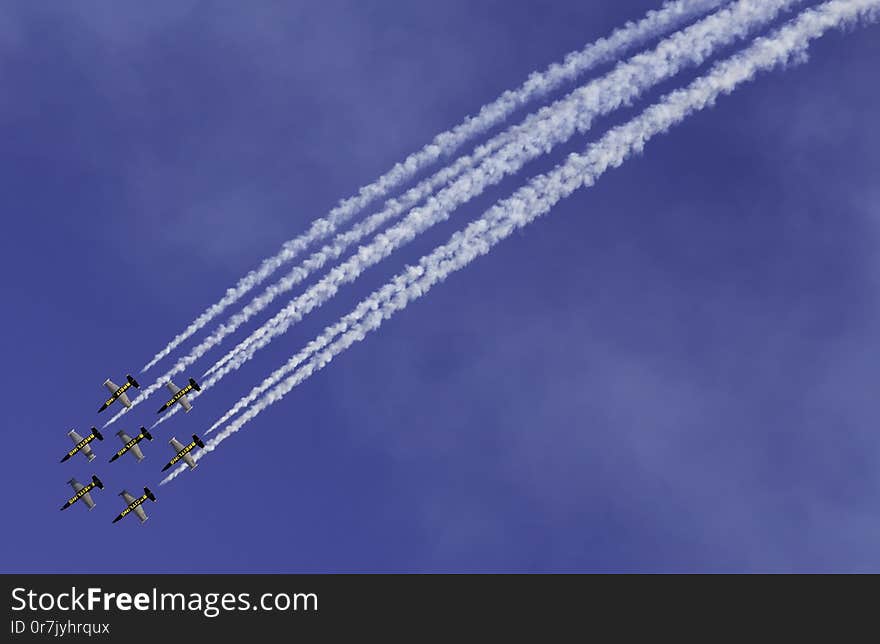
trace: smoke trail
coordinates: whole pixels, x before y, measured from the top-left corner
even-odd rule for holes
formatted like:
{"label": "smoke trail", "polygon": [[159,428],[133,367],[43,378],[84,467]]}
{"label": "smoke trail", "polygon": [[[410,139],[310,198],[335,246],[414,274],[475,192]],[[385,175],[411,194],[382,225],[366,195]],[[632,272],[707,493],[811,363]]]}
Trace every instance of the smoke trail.
{"label": "smoke trail", "polygon": [[[512,129],[516,136],[495,154],[429,199],[425,206],[413,209],[404,220],[376,236],[370,244],[359,249],[357,254],[338,266],[251,334],[206,372],[212,376],[202,384],[202,391],[208,390],[230,372],[237,369],[306,314],[335,295],[341,285],[353,281],[364,271],[431,226],[448,218],[451,211],[510,173],[516,172],[527,162],[569,138],[577,130],[583,132],[589,129],[595,116],[612,111],[650,87],[674,74],[687,64],[700,64],[717,48],[744,36],[752,29],[770,20],[781,11],[804,0],[739,0],[732,5],[665,39],[649,52],[639,54],[604,76],[570,93],[567,97],[539,110],[536,118],[529,119],[530,129],[521,124]],[[179,358],[172,368],[132,402],[132,408],[145,400],[165,382],[192,364],[220,341],[224,333],[219,331],[204,340],[187,355]],[[109,426],[129,410],[122,409],[104,425]],[[174,414],[167,414],[157,422],[162,423]]]}
{"label": "smoke trail", "polygon": [[[207,390],[228,373],[244,364],[260,349],[285,332],[309,312],[333,297],[341,286],[356,279],[361,273],[428,228],[448,218],[454,209],[483,192],[487,187],[516,172],[526,163],[570,138],[577,131],[586,132],[596,117],[611,112],[661,81],[669,78],[686,66],[700,64],[719,47],[729,44],[802,0],[740,0],[732,5],[665,39],[652,51],[640,54],[617,66],[612,72],[574,91],[566,97],[538,111],[536,115],[510,130],[512,139],[496,153],[431,197],[425,205],[414,209],[402,221],[376,236],[371,243],[360,248],[355,255],[332,270],[224,356],[203,375],[211,375],[202,388]],[[222,334],[215,334],[179,361],[180,369],[193,362],[219,341]]]}
{"label": "smoke trail", "polygon": [[151,368],[182,343],[313,243],[329,236],[341,225],[374,200],[384,196],[442,156],[450,154],[466,142],[500,123],[519,107],[554,90],[566,82],[574,79],[600,64],[614,60],[633,48],[653,38],[678,28],[697,16],[716,8],[730,0],[678,0],[665,3],[660,9],[651,11],[639,22],[630,22],[610,35],[566,56],[563,63],[554,63],[544,71],[531,74],[525,83],[515,90],[508,90],[493,102],[483,106],[475,117],[469,117],[452,129],[437,135],[431,143],[408,157],[374,182],[361,188],[356,196],[343,200],[323,218],[314,221],[307,232],[285,243],[276,255],[263,261],[259,267],[242,278],[235,286],[228,289],[222,299],[207,309],[185,329],[177,335],[142,368],[142,373]]}
{"label": "smoke trail", "polygon": [[[532,159],[571,136],[576,129],[587,131],[595,115],[611,111],[646,88],[673,74],[685,64],[699,64],[717,47],[743,36],[753,27],[769,20],[780,11],[804,0],[739,0],[732,8],[722,10],[663,41],[651,52],[638,55],[602,78],[577,90],[564,99],[542,109],[534,116],[510,130],[511,139],[501,149],[432,197],[425,206],[413,209],[403,221],[377,236],[369,246],[361,247],[354,257],[330,271],[327,276],[294,300],[225,356],[205,373],[213,375],[201,385],[204,393],[232,370],[236,369],[307,313],[333,296],[341,285],[353,280],[368,267],[376,263],[432,225],[448,218],[450,211]],[[225,325],[205,339],[174,364],[164,375],[132,402],[132,407],[145,400],[164,383],[191,365],[233,330]],[[129,410],[124,408],[108,421],[106,428]],[[158,420],[159,425],[172,416],[173,412]]]}
{"label": "smoke trail", "polygon": [[274,372],[259,385],[253,388],[249,394],[241,399],[208,429],[206,435],[212,432],[269,389],[313,354],[327,346],[333,338],[347,330],[371,311],[375,311],[397,293],[405,289],[424,273],[420,268],[409,268],[403,273],[399,274],[370,297],[360,302],[355,309],[333,325],[327,326],[319,336],[307,344],[305,348],[295,355],[283,366]]}
{"label": "smoke trail", "polygon": [[[503,147],[519,131],[512,128],[492,138],[469,155],[465,155],[407,191],[401,198],[388,200],[383,209],[343,233],[338,234],[331,243],[324,246],[290,271],[276,283],[268,287],[239,312],[217,328],[212,334],[190,352],[191,356],[200,357],[267,307],[279,296],[288,292],[307,278],[312,272],[321,268],[329,261],[337,259],[354,243],[375,232],[389,221],[405,212],[468,169],[473,167]],[[538,117],[532,113],[518,128],[529,128]],[[222,361],[214,367],[220,366],[226,361]]]}
{"label": "smoke trail", "polygon": [[[692,113],[713,105],[719,96],[730,93],[739,85],[753,79],[756,73],[794,62],[805,61],[808,44],[830,29],[880,19],[880,0],[832,0],[815,8],[807,10],[768,37],[759,38],[743,52],[713,66],[712,70],[683,89],[672,92],[628,123],[613,129],[581,155],[572,154],[565,163],[545,175],[539,175],[509,198],[498,203],[483,216],[421,261],[418,267],[409,267],[396,278],[408,285],[386,301],[382,308],[367,306],[370,311],[359,324],[350,329],[328,348],[268,392],[262,399],[209,441],[194,458],[199,459],[269,406],[281,399],[295,387],[331,361],[334,357],[381,325],[383,321],[428,291],[431,286],[486,252],[514,231],[549,211],[557,202],[581,187],[590,186],[608,169],[621,165],[629,156],[641,152],[652,137],[665,132]],[[177,476],[183,468],[178,468],[160,482],[165,484]],[[374,300],[375,294],[360,304]]]}

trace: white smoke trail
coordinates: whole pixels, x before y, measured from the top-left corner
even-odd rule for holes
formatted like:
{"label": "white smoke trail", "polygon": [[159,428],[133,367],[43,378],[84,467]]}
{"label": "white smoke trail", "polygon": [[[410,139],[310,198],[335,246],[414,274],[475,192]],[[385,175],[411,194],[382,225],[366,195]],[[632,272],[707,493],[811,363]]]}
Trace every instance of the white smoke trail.
{"label": "white smoke trail", "polygon": [[305,348],[290,359],[285,365],[278,369],[241,399],[208,429],[206,435],[212,432],[269,389],[313,354],[328,345],[331,340],[348,329],[370,312],[378,309],[380,305],[388,301],[397,293],[404,289],[424,273],[418,268],[408,268],[405,272],[398,275],[362,302],[350,313],[333,325],[326,327],[319,336],[307,344]]}
{"label": "white smoke trail", "polygon": [[[425,205],[414,209],[402,221],[376,236],[371,243],[360,248],[356,254],[332,270],[224,356],[203,375],[212,375],[202,386],[207,390],[232,370],[236,370],[276,337],[284,333],[309,312],[333,297],[341,286],[354,280],[364,271],[428,228],[448,218],[454,209],[483,192],[488,186],[517,171],[526,163],[570,138],[577,131],[586,132],[596,117],[611,112],[687,66],[700,64],[717,49],[747,35],[751,30],[774,18],[778,13],[804,0],[740,0],[732,5],[665,39],[652,51],[640,54],[617,66],[612,72],[576,90],[510,130],[510,141],[495,154],[432,196]],[[179,361],[180,369],[193,362],[219,341],[221,333],[208,339]]]}
{"label": "white smoke trail", "polygon": [[432,142],[400,163],[373,183],[361,188],[356,196],[343,200],[323,218],[314,221],[307,232],[285,243],[276,255],[263,261],[259,267],[242,278],[235,286],[228,289],[222,299],[204,311],[189,326],[176,336],[143,367],[142,373],[151,368],[186,340],[313,243],[329,236],[341,225],[374,200],[382,197],[443,156],[452,153],[463,144],[500,123],[521,106],[552,91],[603,63],[615,60],[633,48],[674,29],[730,0],[678,0],[666,3],[659,9],[648,12],[642,20],[628,23],[610,35],[566,56],[563,63],[554,63],[544,71],[531,74],[521,87],[505,92],[493,102],[483,106],[475,117],[469,117],[452,129],[436,136]]}
{"label": "white smoke trail", "polygon": [[[567,97],[539,110],[536,117],[529,117],[530,129],[521,124],[511,129],[512,139],[503,148],[432,197],[425,206],[413,209],[404,220],[375,237],[373,241],[302,294],[244,340],[205,373],[212,376],[201,385],[205,392],[229,373],[247,362],[253,355],[309,312],[335,295],[341,285],[353,281],[364,271],[431,226],[448,218],[452,210],[500,180],[506,174],[516,172],[527,162],[569,138],[577,130],[584,132],[590,128],[594,117],[611,111],[688,65],[700,64],[716,49],[748,34],[750,30],[770,20],[783,10],[804,0],[740,0],[732,5],[665,39],[649,52],[639,54],[604,76],[570,93]],[[132,408],[145,400],[163,384],[192,364],[219,342],[225,334],[221,331],[208,337],[187,355],[179,358],[171,369],[132,402]],[[175,408],[157,421],[156,426],[171,418],[179,410]],[[129,410],[123,408],[104,425],[109,426]]]}
{"label": "white smoke trail", "polygon": [[[290,271],[276,283],[268,287],[245,307],[216,329],[213,333],[190,352],[190,356],[199,358],[267,307],[279,296],[290,291],[305,280],[312,272],[321,268],[329,261],[337,259],[353,244],[357,243],[387,223],[405,212],[468,169],[474,167],[506,145],[518,131],[531,127],[539,115],[531,114],[518,128],[511,128],[493,137],[486,143],[476,148],[472,154],[462,156],[453,163],[420,182],[397,199],[388,200],[383,209],[360,222],[344,233],[339,233],[330,244],[324,246]],[[207,375],[226,362],[224,358],[202,375]]]}
{"label": "white smoke trail", "polygon": [[[452,210],[504,176],[519,169],[524,163],[570,137],[576,129],[583,131],[589,129],[593,117],[612,110],[687,64],[699,64],[717,47],[743,36],[752,28],[767,21],[784,9],[803,0],[739,0],[732,8],[723,10],[662,41],[651,53],[640,54],[602,78],[571,93],[568,97],[538,111],[537,115],[509,130],[510,140],[501,149],[442,190],[423,207],[413,209],[403,221],[377,236],[369,246],[361,247],[354,257],[332,270],[327,276],[294,300],[225,356],[205,373],[213,375],[201,385],[203,391],[209,389],[231,371],[240,367],[258,351],[313,309],[332,297],[341,285],[356,279],[358,275],[427,228],[447,218]],[[232,331],[225,326],[202,341],[132,402],[133,407],[145,400],[163,384],[195,362]],[[156,421],[158,426],[177,412],[177,407]],[[124,408],[108,421],[106,428],[129,410]]]}
{"label": "white smoke trail", "polygon": [[[712,106],[720,95],[731,93],[740,84],[752,80],[758,72],[805,59],[808,45],[830,29],[880,19],[880,0],[833,0],[808,10],[769,36],[757,39],[746,50],[713,66],[712,70],[683,89],[672,92],[628,123],[613,129],[581,155],[572,154],[566,162],[545,175],[539,175],[509,198],[498,203],[481,218],[454,235],[448,243],[424,258],[417,267],[409,267],[395,279],[403,286],[389,297],[385,294],[383,307],[375,303],[378,291],[358,306],[369,310],[361,322],[346,332],[328,348],[269,391],[266,395],[217,435],[195,456],[197,460],[214,450],[221,442],[328,363],[337,355],[379,327],[383,321],[428,291],[433,285],[488,251],[514,231],[549,211],[556,203],[581,187],[592,185],[608,169],[620,166],[629,156],[641,152],[652,137],[665,132],[694,112]],[[184,468],[178,468],[160,482],[165,484],[177,476]]]}

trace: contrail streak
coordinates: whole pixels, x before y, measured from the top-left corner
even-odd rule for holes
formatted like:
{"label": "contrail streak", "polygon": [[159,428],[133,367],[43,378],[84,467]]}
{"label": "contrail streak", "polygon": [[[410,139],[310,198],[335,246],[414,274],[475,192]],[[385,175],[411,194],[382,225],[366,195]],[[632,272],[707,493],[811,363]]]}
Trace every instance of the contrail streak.
{"label": "contrail streak", "polygon": [[[528,162],[570,138],[577,131],[583,133],[591,127],[594,118],[611,112],[687,66],[701,64],[717,49],[747,35],[753,29],[774,18],[780,12],[804,0],[740,0],[732,5],[665,39],[652,51],[639,54],[604,76],[581,87],[510,130],[511,140],[477,167],[465,173],[430,198],[424,206],[414,208],[403,220],[376,236],[370,244],[361,247],[355,255],[333,269],[323,278],[285,306],[281,311],[237,345],[204,374],[212,376],[203,385],[203,390],[208,389],[231,371],[237,369],[276,337],[284,333],[308,313],[334,296],[342,285],[355,280],[364,270],[380,261],[430,227],[447,219],[455,208],[482,193],[487,187],[516,172]],[[177,363],[181,369],[193,362],[218,340],[213,336]]]}
{"label": "contrail streak", "polygon": [[[261,399],[209,441],[195,456],[197,460],[214,450],[220,443],[333,359],[411,301],[425,294],[430,287],[483,254],[514,231],[546,213],[559,201],[581,187],[593,185],[607,169],[620,166],[629,156],[641,152],[652,137],[665,132],[694,112],[713,105],[719,96],[730,93],[740,84],[752,80],[758,72],[805,59],[809,43],[830,29],[880,18],[880,0],[833,0],[806,11],[768,37],[759,38],[743,52],[713,66],[712,70],[683,89],[672,92],[631,121],[610,131],[583,154],[571,154],[566,162],[545,175],[538,175],[511,197],[498,203],[477,220],[421,261],[418,267],[409,267],[397,277],[406,287],[385,300],[384,307],[375,308],[331,345],[273,388]],[[168,483],[182,471],[182,467],[169,474],[160,484]]]}
{"label": "contrail streak", "polygon": [[[525,119],[531,126],[522,123],[508,131],[510,139],[501,149],[439,192],[422,207],[413,209],[403,221],[376,236],[371,244],[360,248],[355,256],[330,271],[328,275],[292,301],[282,310],[238,345],[203,375],[212,376],[201,384],[204,393],[231,371],[237,369],[262,348],[309,312],[333,296],[341,285],[354,280],[368,267],[376,263],[429,227],[447,218],[452,210],[502,178],[569,137],[577,129],[587,131],[594,115],[612,110],[644,89],[673,74],[684,64],[699,64],[717,47],[744,35],[750,28],[767,21],[782,9],[804,0],[740,0],[730,9],[724,9],[661,42],[652,52],[638,55],[602,78],[571,93],[568,97],[538,111],[537,115]],[[161,377],[132,402],[132,407],[145,400],[163,384],[195,362],[231,331],[229,327],[221,327],[182,357]],[[129,410],[124,408],[108,421],[106,428]],[[173,416],[171,411],[158,420],[159,425]]]}
{"label": "contrail streak", "polygon": [[[635,56],[604,76],[570,93],[567,97],[539,110],[536,118],[529,118],[530,129],[523,123],[511,129],[513,138],[496,153],[437,193],[422,207],[414,208],[403,220],[376,236],[370,244],[360,247],[356,254],[330,271],[326,276],[288,304],[272,318],[253,332],[205,373],[211,377],[201,384],[204,393],[230,372],[239,368],[257,352],[311,311],[333,297],[341,286],[356,279],[364,270],[378,262],[431,226],[448,218],[453,210],[505,176],[519,170],[525,163],[571,137],[576,130],[584,132],[591,128],[593,117],[612,111],[662,80],[671,77],[686,65],[701,64],[716,49],[748,34],[750,30],[770,20],[781,11],[804,0],[740,0],[732,5],[663,40],[652,50]],[[215,334],[208,337],[187,355],[179,358],[173,367],[132,402],[132,408],[145,400],[163,384],[192,364],[218,342],[221,336]],[[105,428],[127,413],[128,409],[121,410],[105,424]],[[159,424],[172,417],[173,411],[158,419]]]}
{"label": "contrail streak", "polygon": [[307,232],[285,243],[277,254],[263,261],[259,267],[242,278],[235,286],[228,289],[222,299],[208,308],[185,329],[177,335],[143,367],[142,372],[147,371],[195,333],[315,242],[325,238],[375,199],[381,198],[442,156],[451,154],[463,144],[500,123],[521,106],[550,92],[601,64],[615,60],[628,51],[653,38],[678,28],[697,16],[716,8],[730,0],[678,0],[666,3],[659,9],[648,12],[642,20],[628,23],[608,36],[566,56],[563,63],[554,63],[542,72],[532,73],[520,88],[505,92],[493,102],[483,106],[475,117],[468,117],[459,125],[436,136],[431,143],[408,157],[374,182],[361,188],[356,196],[343,200],[324,217],[314,221]]}

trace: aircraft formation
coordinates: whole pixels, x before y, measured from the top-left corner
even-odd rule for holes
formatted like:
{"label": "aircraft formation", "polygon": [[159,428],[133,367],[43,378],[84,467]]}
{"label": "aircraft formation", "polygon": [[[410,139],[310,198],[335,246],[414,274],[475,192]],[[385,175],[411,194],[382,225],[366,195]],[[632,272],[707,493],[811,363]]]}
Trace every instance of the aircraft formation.
{"label": "aircraft formation", "polygon": [[[140,444],[143,440],[152,441],[154,436],[142,425],[139,431],[133,438],[122,429],[116,433],[123,445],[109,460],[110,464],[130,452],[138,463],[146,458]],[[81,500],[91,511],[96,505],[91,492],[104,489],[104,484],[98,476],[93,474],[89,483],[84,485],[73,477],[68,482],[74,492],[61,507],[62,512]],[[92,427],[90,432],[85,438],[74,430],[68,431],[68,436],[75,445],[60,459],[63,464],[78,453],[82,453],[90,464],[96,457],[92,444],[96,441],[103,441],[104,437],[96,427]],[[98,410],[99,414],[117,402],[127,408],[133,407],[129,395],[131,389],[139,389],[140,385],[131,375],[127,375],[125,384],[118,386],[109,378],[102,384],[111,394]],[[136,498],[124,488],[119,494],[127,505],[111,522],[116,523],[133,512],[143,524],[149,518],[142,506],[147,499],[155,503],[156,497],[147,486],[142,495]],[[192,470],[197,465],[191,454],[195,448],[204,448],[204,442],[194,433],[190,442],[185,445],[173,437],[168,441],[175,455],[162,469],[163,473],[181,460]],[[187,396],[191,391],[200,391],[200,385],[191,377],[184,388],[180,388],[170,381],[165,385],[172,397],[156,412],[160,415],[178,403],[188,413],[193,407]]]}

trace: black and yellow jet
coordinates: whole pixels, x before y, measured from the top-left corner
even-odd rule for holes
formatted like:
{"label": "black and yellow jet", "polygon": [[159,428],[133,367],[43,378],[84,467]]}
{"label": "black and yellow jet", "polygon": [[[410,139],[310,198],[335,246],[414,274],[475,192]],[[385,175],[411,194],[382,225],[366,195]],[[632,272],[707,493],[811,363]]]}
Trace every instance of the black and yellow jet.
{"label": "black and yellow jet", "polygon": [[120,494],[128,505],[111,523],[116,523],[133,511],[138,517],[141,523],[144,523],[148,518],[145,512],[141,506],[148,498],[154,502],[156,498],[148,488],[144,486],[144,494],[137,498],[134,497],[124,489]]}
{"label": "black and yellow jet", "polygon": [[118,451],[111,458],[109,462],[113,462],[130,450],[131,450],[138,462],[143,461],[144,456],[140,448],[137,444],[145,438],[150,441],[154,440],[152,436],[145,427],[142,426],[139,433],[133,439],[121,429],[117,434],[123,442],[123,447]]}
{"label": "black and yellow jet", "polygon": [[205,446],[201,439],[197,435],[193,434],[193,440],[186,446],[182,445],[176,438],[172,437],[169,443],[174,449],[176,453],[174,457],[163,467],[162,472],[166,471],[180,460],[183,459],[190,469],[194,469],[197,465],[194,459],[189,454],[195,447],[204,448]]}
{"label": "black and yellow jet", "polygon": [[101,433],[93,426],[91,433],[85,438],[81,437],[75,430],[71,430],[68,435],[75,444],[74,448],[69,451],[61,460],[62,463],[66,461],[81,450],[90,462],[95,458],[95,456],[88,444],[94,439],[103,440]]}
{"label": "black and yellow jet", "polygon": [[119,387],[108,378],[103,384],[111,393],[111,395],[98,410],[99,413],[105,410],[118,399],[126,408],[130,408],[132,404],[125,393],[130,387],[139,388],[139,383],[130,375],[126,375],[127,382]]}
{"label": "black and yellow jet", "polygon": [[159,415],[171,407],[176,403],[180,403],[185,412],[189,412],[192,406],[186,395],[191,391],[201,391],[200,387],[194,379],[190,378],[188,384],[182,389],[178,388],[174,383],[170,381],[166,383],[166,387],[172,394],[172,398],[163,405],[157,412]]}
{"label": "black and yellow jet", "polygon": [[93,488],[103,489],[104,485],[98,477],[93,475],[90,483],[84,486],[73,477],[67,482],[71,485],[75,492],[74,496],[68,499],[64,505],[59,508],[63,511],[81,499],[82,499],[90,511],[95,507],[95,503],[91,497],[90,492]]}

